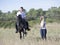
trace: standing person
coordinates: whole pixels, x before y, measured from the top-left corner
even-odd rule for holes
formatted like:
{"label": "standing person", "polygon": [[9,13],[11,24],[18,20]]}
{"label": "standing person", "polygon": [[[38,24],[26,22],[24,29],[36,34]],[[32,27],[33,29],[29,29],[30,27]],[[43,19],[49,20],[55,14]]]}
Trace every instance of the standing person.
{"label": "standing person", "polygon": [[[26,20],[26,14],[23,7],[20,7],[19,11],[17,13],[17,19],[20,15],[22,18],[22,22],[24,26],[25,29],[30,30],[29,27],[29,25],[27,21]],[[17,25],[19,25],[19,22],[16,26],[16,34],[18,31]],[[18,22],[18,21],[17,20],[17,22]]]}
{"label": "standing person", "polygon": [[40,29],[41,37],[42,39],[46,39],[47,30],[46,29],[46,22],[43,15],[42,17],[41,15],[40,20],[41,23],[40,24]]}

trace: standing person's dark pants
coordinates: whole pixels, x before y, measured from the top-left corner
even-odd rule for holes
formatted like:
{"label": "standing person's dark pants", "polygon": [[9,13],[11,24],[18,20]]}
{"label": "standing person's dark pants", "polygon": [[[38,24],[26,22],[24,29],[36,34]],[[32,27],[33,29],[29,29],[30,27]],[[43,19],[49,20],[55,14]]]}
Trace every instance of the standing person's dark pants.
{"label": "standing person's dark pants", "polygon": [[46,29],[42,29],[40,30],[41,36],[42,39],[46,39],[47,30]]}

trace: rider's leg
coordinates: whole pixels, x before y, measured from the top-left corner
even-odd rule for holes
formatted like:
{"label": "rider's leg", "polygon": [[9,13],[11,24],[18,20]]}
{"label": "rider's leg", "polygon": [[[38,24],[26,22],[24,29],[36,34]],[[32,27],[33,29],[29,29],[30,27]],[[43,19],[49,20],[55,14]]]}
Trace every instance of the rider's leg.
{"label": "rider's leg", "polygon": [[16,33],[18,33],[17,23],[15,27],[16,27]]}
{"label": "rider's leg", "polygon": [[17,18],[20,16],[17,16],[16,24],[15,25],[16,29],[16,33],[18,33],[18,28],[19,22],[18,24],[19,19]]}
{"label": "rider's leg", "polygon": [[29,26],[28,21],[26,21],[26,25],[28,30],[30,30]]}

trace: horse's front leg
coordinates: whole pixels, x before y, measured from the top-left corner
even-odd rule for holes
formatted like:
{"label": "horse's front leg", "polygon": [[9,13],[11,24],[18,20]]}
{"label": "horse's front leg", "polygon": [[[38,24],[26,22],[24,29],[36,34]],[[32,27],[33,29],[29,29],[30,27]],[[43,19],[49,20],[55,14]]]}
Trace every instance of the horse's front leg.
{"label": "horse's front leg", "polygon": [[23,28],[22,30],[23,34],[23,39],[24,37],[25,32]]}
{"label": "horse's front leg", "polygon": [[23,39],[27,33],[25,29],[21,29],[23,30]]}
{"label": "horse's front leg", "polygon": [[25,29],[22,29],[25,31],[23,32],[26,37],[27,33]]}
{"label": "horse's front leg", "polygon": [[20,30],[19,34],[20,32],[20,40],[22,38],[22,34]]}

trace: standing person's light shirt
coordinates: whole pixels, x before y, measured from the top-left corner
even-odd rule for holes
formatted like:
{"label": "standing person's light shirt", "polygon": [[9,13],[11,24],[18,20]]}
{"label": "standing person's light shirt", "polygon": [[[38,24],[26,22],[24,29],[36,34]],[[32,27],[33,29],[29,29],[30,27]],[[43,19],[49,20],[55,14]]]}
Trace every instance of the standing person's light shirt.
{"label": "standing person's light shirt", "polygon": [[46,23],[43,19],[40,24],[41,29],[46,29]]}

